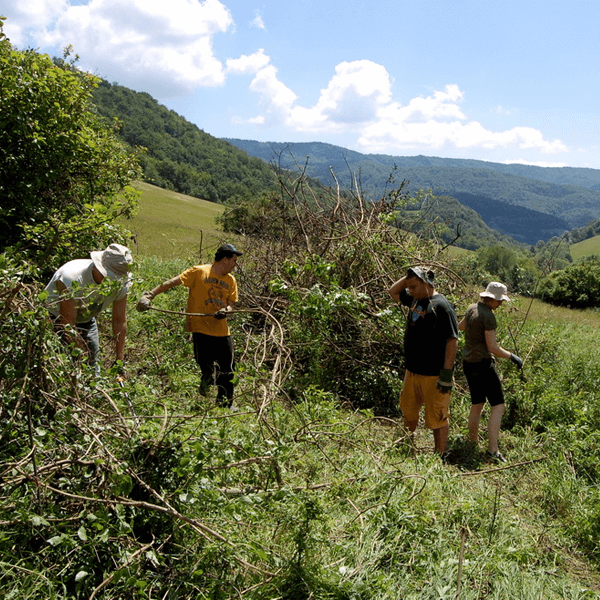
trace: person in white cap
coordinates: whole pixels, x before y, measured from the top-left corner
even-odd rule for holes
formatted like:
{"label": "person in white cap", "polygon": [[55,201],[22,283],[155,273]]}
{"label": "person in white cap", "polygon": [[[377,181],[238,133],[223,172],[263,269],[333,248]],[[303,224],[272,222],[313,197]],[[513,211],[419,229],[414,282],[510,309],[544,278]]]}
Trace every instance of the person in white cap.
{"label": "person in white cap", "polygon": [[478,434],[480,418],[486,399],[490,403],[491,409],[488,425],[488,447],[485,457],[506,463],[504,456],[499,452],[498,441],[501,422],[505,409],[503,388],[495,364],[495,357],[510,359],[520,370],[524,362],[515,354],[501,347],[498,343],[496,337],[497,322],[493,311],[500,307],[504,301],[509,301],[506,285],[498,282],[490,282],[484,292],[480,292],[480,302],[469,305],[464,317],[459,324],[459,329],[465,331],[465,343],[463,351],[463,368],[469,387],[472,404],[468,422],[470,439],[474,444],[478,445]]}
{"label": "person in white cap", "polygon": [[187,307],[188,313],[205,315],[203,316],[186,316],[186,330],[192,333],[195,360],[201,371],[201,383],[199,390],[202,395],[206,396],[210,387],[215,381],[215,362],[217,366],[216,376],[217,404],[226,407],[231,407],[234,393],[234,373],[235,367],[233,343],[226,318],[232,310],[233,305],[238,299],[237,282],[231,273],[237,264],[237,258],[243,254],[231,244],[223,244],[216,251],[213,263],[194,266],[150,291],[144,292],[136,307],[141,312],[151,309],[151,301],[158,295],[180,285],[189,288]]}
{"label": "person in white cap", "polygon": [[400,398],[400,407],[403,413],[405,426],[412,432],[416,431],[421,407],[425,406],[425,426],[433,432],[435,450],[443,459],[446,455],[449,427],[449,416],[454,364],[458,346],[457,318],[453,308],[445,297],[434,289],[434,273],[426,268],[416,266],[407,270],[406,275],[392,285],[388,292],[394,300],[409,308],[404,340],[406,371],[403,388]]}
{"label": "person in white cap", "polygon": [[68,341],[72,339],[66,329],[69,325],[76,331],[75,344],[88,352],[88,361],[98,375],[99,339],[96,318],[102,310],[112,306],[112,329],[115,345],[115,360],[124,361],[124,352],[127,329],[126,304],[128,292],[131,286],[131,277],[129,272],[133,261],[130,250],[125,246],[113,243],[104,250],[91,252],[89,259],[76,259],[63,264],[55,273],[45,289],[48,293],[47,304],[50,312],[53,316],[57,328]]}

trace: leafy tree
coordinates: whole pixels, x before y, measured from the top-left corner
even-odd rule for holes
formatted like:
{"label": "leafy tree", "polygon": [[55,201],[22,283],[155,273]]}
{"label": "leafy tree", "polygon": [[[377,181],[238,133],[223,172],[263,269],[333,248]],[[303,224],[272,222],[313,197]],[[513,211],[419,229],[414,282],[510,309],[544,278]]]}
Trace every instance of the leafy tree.
{"label": "leafy tree", "polygon": [[127,186],[140,172],[135,155],[125,147],[91,109],[90,96],[98,81],[96,77],[79,71],[64,59],[53,62],[48,55],[41,55],[32,50],[20,51],[14,48],[4,34],[0,19],[0,129],[2,136],[0,147],[0,227],[3,231],[0,252],[11,248],[27,258],[50,269],[66,259],[85,254],[91,249],[101,247],[112,241],[124,241],[125,232],[113,224],[117,216],[130,215],[136,204],[136,192]]}
{"label": "leafy tree", "polygon": [[540,283],[539,290],[537,295],[544,300],[553,304],[575,308],[600,307],[600,259],[592,257],[566,268],[552,273]]}
{"label": "leafy tree", "polygon": [[[540,275],[539,267],[536,262],[531,256],[519,251],[513,247],[496,244],[491,246],[481,248],[477,251],[475,261],[479,268],[488,275],[476,282],[480,285],[486,285],[492,278],[503,282],[514,292],[518,292],[527,295],[532,295]],[[479,272],[472,269],[472,273]]]}

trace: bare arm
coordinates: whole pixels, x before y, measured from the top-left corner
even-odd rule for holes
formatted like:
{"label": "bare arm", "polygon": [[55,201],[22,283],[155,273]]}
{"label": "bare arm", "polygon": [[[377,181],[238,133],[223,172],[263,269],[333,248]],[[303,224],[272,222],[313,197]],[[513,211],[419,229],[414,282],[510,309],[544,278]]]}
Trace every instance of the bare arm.
{"label": "bare arm", "polygon": [[124,352],[127,329],[127,317],[126,313],[127,297],[126,295],[123,299],[113,302],[112,315],[112,331],[115,342],[115,352],[116,360],[124,361]]}
{"label": "bare arm", "polygon": [[163,293],[169,290],[183,284],[179,276],[173,278],[164,282],[149,292],[154,297],[159,294]]}
{"label": "bare arm", "polygon": [[461,330],[466,330],[466,320],[464,317],[458,324],[458,329]]}
{"label": "bare arm", "polygon": [[394,283],[388,291],[390,295],[394,301],[399,302],[400,293],[406,288],[406,277],[402,277],[401,279]]}
{"label": "bare arm", "polygon": [[[68,289],[61,281],[57,281],[55,284],[60,296],[65,298],[59,301],[59,316],[60,324],[64,326],[71,325],[74,329],[76,325],[77,309],[76,304],[74,299],[68,297]],[[70,342],[74,342],[78,348],[85,349],[85,344],[80,335],[76,333],[72,336],[65,332],[65,338]]]}
{"label": "bare arm", "polygon": [[446,342],[445,356],[444,363],[444,368],[449,370],[453,369],[455,361],[458,348],[458,338],[448,338]]}
{"label": "bare arm", "polygon": [[502,358],[511,358],[511,353],[499,346],[499,345],[496,339],[496,334],[495,330],[486,330],[485,335],[486,343],[488,351],[495,356]]}

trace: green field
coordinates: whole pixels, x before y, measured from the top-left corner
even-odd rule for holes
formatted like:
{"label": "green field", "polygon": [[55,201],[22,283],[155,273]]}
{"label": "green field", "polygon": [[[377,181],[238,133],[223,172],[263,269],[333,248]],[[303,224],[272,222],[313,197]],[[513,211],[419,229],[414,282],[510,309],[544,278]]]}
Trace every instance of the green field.
{"label": "green field", "polygon": [[593,255],[600,256],[600,236],[596,236],[578,243],[571,246],[571,253],[572,257],[576,260],[584,257]]}
{"label": "green field", "polygon": [[134,242],[132,246],[137,254],[145,256],[156,256],[167,259],[174,258],[206,258],[212,255],[216,246],[224,240],[223,235],[215,221],[216,217],[224,212],[224,206],[140,182],[135,182],[134,187],[141,193],[139,210],[134,218],[122,222],[132,232]]}

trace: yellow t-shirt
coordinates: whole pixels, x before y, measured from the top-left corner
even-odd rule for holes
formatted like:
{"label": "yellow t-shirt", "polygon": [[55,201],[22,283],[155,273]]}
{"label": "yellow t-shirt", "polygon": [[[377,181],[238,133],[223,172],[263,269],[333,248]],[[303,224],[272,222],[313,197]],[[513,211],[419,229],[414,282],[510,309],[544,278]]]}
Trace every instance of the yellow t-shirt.
{"label": "yellow t-shirt", "polygon": [[[183,272],[179,277],[183,285],[189,288],[187,312],[194,313],[214,313],[237,301],[238,296],[236,279],[230,274],[220,277],[216,275],[211,264],[193,266]],[[222,337],[230,335],[227,319],[217,319],[213,317],[194,317],[186,316],[186,331],[197,332],[213,336]]]}

